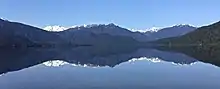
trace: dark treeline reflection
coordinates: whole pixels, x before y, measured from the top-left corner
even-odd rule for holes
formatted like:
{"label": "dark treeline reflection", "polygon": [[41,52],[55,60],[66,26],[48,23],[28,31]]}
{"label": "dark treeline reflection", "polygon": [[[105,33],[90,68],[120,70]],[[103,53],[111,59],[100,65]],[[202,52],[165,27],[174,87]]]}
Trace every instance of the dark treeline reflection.
{"label": "dark treeline reflection", "polygon": [[198,60],[199,61],[212,64],[217,66],[220,67],[220,46],[216,45],[209,45],[205,46],[201,45],[202,46],[180,46],[182,47],[177,46],[161,47],[156,47],[156,49],[163,51],[167,51],[181,53],[194,58]]}
{"label": "dark treeline reflection", "polygon": [[106,66],[113,67],[120,64],[120,63],[128,61],[133,58],[148,57],[152,58],[153,57],[159,58],[160,59],[164,61],[176,63],[181,64],[190,64],[197,61],[197,60],[187,56],[183,54],[171,52],[159,51],[154,49],[150,49],[134,47],[104,47],[100,46],[98,47],[92,46],[88,46],[86,47],[66,48],[43,48],[33,49],[35,48],[29,49],[1,49],[0,52],[0,74],[19,70],[21,69],[30,67],[47,61],[56,60],[60,60],[75,64],[87,64],[95,66]]}

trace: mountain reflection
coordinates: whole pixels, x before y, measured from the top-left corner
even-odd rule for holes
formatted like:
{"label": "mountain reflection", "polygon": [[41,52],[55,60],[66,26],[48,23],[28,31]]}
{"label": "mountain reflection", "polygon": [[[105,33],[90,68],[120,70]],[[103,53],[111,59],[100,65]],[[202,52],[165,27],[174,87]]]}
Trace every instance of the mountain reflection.
{"label": "mountain reflection", "polygon": [[202,62],[209,63],[213,65],[215,65],[219,67],[220,67],[220,55],[219,57],[220,51],[220,46],[216,45],[209,45],[205,46],[180,46],[182,47],[177,46],[161,47],[157,47],[155,48],[162,51],[166,51],[180,53],[187,55],[196,59]]}
{"label": "mountain reflection", "polygon": [[[71,64],[71,63],[60,60],[52,60],[42,63],[43,65],[51,67],[57,67],[65,65],[69,65],[83,67],[88,67],[95,68],[100,67],[102,66],[91,64],[79,64],[81,63],[75,64]],[[155,63],[160,62],[161,62],[161,59],[157,58],[152,58],[142,57],[140,58],[133,58],[129,60],[128,61],[128,62],[132,62],[136,61],[145,60],[150,61]]]}
{"label": "mountain reflection", "polygon": [[98,64],[98,66],[91,64],[73,64],[60,60],[52,60],[50,61],[49,61],[42,63],[43,65],[51,67],[57,67],[65,65],[69,65],[81,67],[88,67],[95,68],[100,67]]}
{"label": "mountain reflection", "polygon": [[147,49],[134,47],[126,48],[120,47],[116,48],[100,47],[87,46],[89,47],[84,47],[70,48],[72,49],[66,48],[60,48],[53,49],[55,48],[47,49],[42,48],[40,49],[4,49],[0,50],[0,56],[1,60],[0,65],[0,74],[19,70],[33,66],[38,64],[42,64],[42,63],[48,66],[61,66],[66,64],[70,64],[74,66],[91,67],[101,67],[105,66],[114,67],[119,64],[125,62],[129,62],[137,60],[146,60],[154,62],[160,62],[161,60],[174,63],[177,64],[191,64],[197,61],[196,59],[190,57],[180,53],[168,52],[160,51],[153,49]]}

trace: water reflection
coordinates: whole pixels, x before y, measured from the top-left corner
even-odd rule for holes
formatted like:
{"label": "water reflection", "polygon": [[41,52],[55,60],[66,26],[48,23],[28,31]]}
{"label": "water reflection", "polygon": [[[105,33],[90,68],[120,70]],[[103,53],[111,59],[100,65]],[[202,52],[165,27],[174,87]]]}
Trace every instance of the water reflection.
{"label": "water reflection", "polygon": [[67,64],[57,67],[48,67],[43,64],[39,64],[29,68],[13,72],[8,73],[0,77],[0,89],[138,89],[144,89],[148,88],[153,89],[186,89],[184,88],[191,89],[219,89],[220,87],[218,83],[220,82],[219,77],[220,72],[219,68],[214,67],[210,65],[199,62],[191,66],[184,66],[174,65],[169,62],[161,61],[156,63],[145,60],[136,61],[129,62],[125,62],[113,68],[109,67],[99,67],[95,68],[89,67],[74,66]]}
{"label": "water reflection", "polygon": [[[220,72],[219,68],[214,66],[197,61],[197,59],[204,62],[207,62],[207,60],[202,60],[208,58],[212,60],[218,57],[214,56],[219,52],[214,51],[206,50],[208,49],[202,51],[194,48],[158,48],[154,49],[138,48],[120,48],[112,50],[109,48],[101,48],[101,49],[90,47],[77,47],[79,48],[65,49],[22,49],[0,50],[0,56],[1,60],[0,65],[0,89],[144,89],[148,88],[153,89],[212,89],[220,89],[219,81],[220,83]],[[208,62],[214,64],[216,63]]]}
{"label": "water reflection", "polygon": [[96,66],[92,64],[73,64],[60,60],[50,60],[52,61],[48,61],[43,63],[42,64],[49,67],[58,67],[66,65],[69,65],[79,67],[85,67],[96,68],[101,66]]}
{"label": "water reflection", "polygon": [[220,67],[220,46],[216,45],[208,45],[206,46],[184,46],[178,47],[178,46],[162,47],[156,47],[156,49],[163,51],[173,52],[177,53],[181,53],[194,58],[202,62],[209,63]]}
{"label": "water reflection", "polygon": [[[78,67],[82,67],[97,68],[102,66],[97,65],[99,66],[96,66],[92,64],[79,64],[81,63],[77,64],[73,64],[60,60],[50,60],[52,61],[48,61],[43,63],[42,64],[49,67],[58,67],[66,65],[76,66]],[[127,61],[130,62],[140,61],[144,60],[149,61],[154,63],[161,62],[161,59],[157,58],[149,58],[145,57],[142,57],[138,58],[133,58]]]}
{"label": "water reflection", "polygon": [[[103,48],[102,49],[90,47],[77,47],[79,48],[65,49],[24,49],[16,50],[18,49],[4,50],[0,50],[0,56],[1,60],[0,67],[0,74],[18,70],[25,68],[26,68],[39,64],[49,61],[48,65],[51,65],[55,62],[50,62],[56,60],[61,60],[66,62],[61,62],[58,66],[69,63],[75,65],[85,66],[94,67],[101,67],[105,66],[114,67],[120,64],[121,63],[134,60],[146,59],[148,60],[152,59],[153,62],[158,61],[157,59],[163,60],[164,61],[171,62],[177,64],[190,64],[196,62],[197,60],[183,54],[178,53],[168,52],[159,51],[154,49],[131,48],[123,49],[125,48],[120,48],[112,50],[107,49]],[[58,63],[60,62],[58,61],[54,61]],[[141,58],[144,57],[146,58]]]}
{"label": "water reflection", "polygon": [[145,60],[150,61],[155,63],[160,62],[161,62],[161,59],[152,57],[150,58],[144,57],[140,57],[142,58],[133,58],[127,62],[132,62],[141,60]]}

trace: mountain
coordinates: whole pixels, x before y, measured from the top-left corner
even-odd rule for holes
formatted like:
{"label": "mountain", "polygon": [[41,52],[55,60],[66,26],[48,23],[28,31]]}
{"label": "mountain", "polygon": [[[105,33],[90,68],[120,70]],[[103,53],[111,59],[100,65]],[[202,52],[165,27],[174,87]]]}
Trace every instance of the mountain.
{"label": "mountain", "polygon": [[[126,29],[119,27],[114,24],[90,24],[92,25],[87,25],[77,26],[71,27],[62,31],[55,30],[57,29],[61,29],[65,27],[56,26],[51,28],[56,28],[52,30],[57,32],[54,32],[61,37],[61,38],[66,40],[67,41],[71,44],[84,45],[88,45],[110,46],[120,45],[127,46],[136,46],[140,44],[140,42],[136,41],[136,39],[132,37],[136,34],[132,32],[131,32]],[[49,30],[51,31],[50,28]],[[130,36],[131,35],[133,36]]]}
{"label": "mountain", "polygon": [[147,40],[145,34],[136,32],[132,32],[125,28],[120,27],[112,23],[108,24],[94,24],[81,26],[77,26],[73,28],[70,28],[64,31],[60,32],[63,37],[66,36],[68,37],[66,38],[71,37],[72,37],[73,34],[78,35],[84,34],[86,33],[90,33],[98,35],[101,34],[107,34],[111,36],[119,36],[130,37],[136,40],[141,41],[145,41]]}
{"label": "mountain", "polygon": [[[110,34],[106,34],[105,31],[98,34],[94,33],[95,32],[90,31],[91,29],[101,31],[105,28],[110,31],[119,28],[116,26],[111,24],[107,25],[87,26],[72,28],[69,29],[64,31],[54,32],[47,31],[31,26],[20,23],[7,21],[5,20],[0,20],[0,46],[42,46],[46,46],[63,45],[67,46],[84,45],[96,45],[103,46],[122,45],[127,46],[125,45],[135,46],[139,44],[136,40],[131,37],[127,36],[116,35]],[[85,30],[77,30],[75,29],[80,29],[78,28],[83,29]],[[116,31],[120,31],[122,30],[118,30]],[[126,30],[125,30],[123,31],[128,31]]]}
{"label": "mountain", "polygon": [[67,28],[59,26],[49,26],[44,29],[45,30],[35,27],[16,22],[12,22],[5,20],[0,19],[0,42],[1,42],[0,46],[15,46],[22,45],[26,46],[41,45],[63,45],[67,46],[72,45],[107,45],[107,46],[111,45],[115,45],[138,46],[143,44],[143,42],[149,41],[165,37],[170,37],[171,35],[170,36],[171,31],[174,32],[172,36],[177,36],[185,33],[192,30],[191,27],[187,26],[177,26],[170,28],[165,28],[160,30],[156,32],[147,33],[133,32],[125,28],[123,28],[119,26],[112,23],[108,24],[94,24],[79,26],[75,26]]}
{"label": "mountain", "polygon": [[180,24],[182,25],[177,25],[170,27],[164,28],[157,30],[159,29],[155,30],[155,29],[145,32],[145,33],[148,37],[149,41],[151,41],[165,38],[174,37],[181,36],[185,34],[195,30],[197,28],[190,25],[184,25]]}
{"label": "mountain", "polygon": [[197,29],[196,30],[179,37],[175,37],[162,39],[157,41],[157,43],[168,44],[179,44],[196,45],[215,45],[220,43],[220,22],[217,22],[208,26],[204,26]]}
{"label": "mountain", "polygon": [[[134,39],[130,37],[122,36],[112,36],[108,34],[95,34],[91,32],[78,31],[67,35],[65,34],[67,33],[60,33],[61,37],[65,39],[69,39],[69,42],[73,44],[84,45],[86,45],[99,46],[100,48],[104,46],[105,47],[109,46],[109,47],[117,45],[117,46],[121,45],[119,46],[138,46],[143,43],[140,43],[142,42],[137,41]],[[65,35],[62,35],[63,34]]]}
{"label": "mountain", "polygon": [[[54,33],[48,32],[36,27],[31,26],[16,22],[8,22],[10,21],[0,19],[0,46],[13,46],[24,45],[28,46],[27,45],[42,44],[56,44],[64,42],[62,41],[63,40],[58,37],[60,36]],[[54,39],[55,38],[57,39]]]}
{"label": "mountain", "polygon": [[[108,34],[112,36],[122,36],[131,37],[136,40],[142,42],[155,40],[164,38],[171,37],[180,36],[192,31],[196,29],[195,27],[188,25],[176,25],[172,27],[163,28],[161,29],[155,28],[149,29],[149,30],[145,32],[140,30],[129,30],[125,28],[123,28],[119,26],[112,23],[108,24],[94,24],[78,26],[67,27],[57,26],[48,26],[44,28],[44,30],[51,31],[59,32],[64,33],[63,38],[65,35],[67,39],[69,37],[71,38],[74,33],[77,33],[78,35],[86,33],[103,34]],[[65,32],[60,32],[63,31]]]}

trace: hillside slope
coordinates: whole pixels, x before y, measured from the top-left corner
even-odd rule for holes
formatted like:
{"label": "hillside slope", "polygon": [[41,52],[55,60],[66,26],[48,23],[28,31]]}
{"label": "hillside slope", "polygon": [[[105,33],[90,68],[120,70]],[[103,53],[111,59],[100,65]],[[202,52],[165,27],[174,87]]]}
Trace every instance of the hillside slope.
{"label": "hillside slope", "polygon": [[204,26],[200,28],[196,29],[196,30],[184,35],[179,37],[175,37],[162,39],[156,41],[155,43],[166,44],[183,44],[200,45],[215,45],[220,43],[220,22],[218,22],[213,24],[212,24],[208,26]]}

